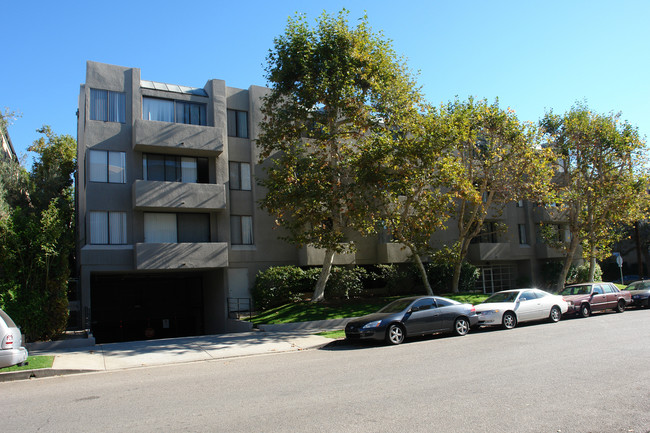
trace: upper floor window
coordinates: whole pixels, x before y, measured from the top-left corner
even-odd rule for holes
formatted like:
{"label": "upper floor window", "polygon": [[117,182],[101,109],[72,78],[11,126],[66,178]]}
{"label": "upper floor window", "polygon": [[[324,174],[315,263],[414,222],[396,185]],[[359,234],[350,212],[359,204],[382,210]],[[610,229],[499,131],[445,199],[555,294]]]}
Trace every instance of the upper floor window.
{"label": "upper floor window", "polygon": [[228,136],[244,138],[249,138],[248,129],[248,113],[245,111],[240,111],[227,109],[227,118]]}
{"label": "upper floor window", "polygon": [[522,245],[528,245],[527,235],[526,226],[525,224],[518,224],[519,244]]}
{"label": "upper floor window", "polygon": [[125,152],[121,152],[97,150],[89,150],[89,179],[93,182],[116,183],[126,183],[126,156]]}
{"label": "upper floor window", "polygon": [[250,163],[240,162],[229,162],[229,177],[230,181],[229,184],[231,190],[251,190],[251,176]]}
{"label": "upper floor window", "polygon": [[143,120],[151,120],[180,123],[207,126],[206,108],[205,104],[183,101],[179,101],[148,97],[143,97]]}
{"label": "upper floor window", "polygon": [[253,245],[253,225],[252,216],[248,216],[232,215],[230,218],[231,226],[230,224],[231,232],[231,245]]}
{"label": "upper floor window", "polygon": [[203,157],[189,157],[170,155],[148,154],[143,154],[143,180],[158,181],[185,182],[186,183],[208,183],[208,159]]}
{"label": "upper floor window", "polygon": [[125,123],[125,112],[126,102],[125,93],[103,90],[94,89],[90,88],[90,120],[95,120],[104,121]]}
{"label": "upper floor window", "polygon": [[209,214],[197,213],[150,213],[144,213],[144,243],[197,243],[210,242],[210,221]]}
{"label": "upper floor window", "polygon": [[89,214],[89,228],[90,244],[127,244],[126,216],[126,212],[112,211],[91,211]]}

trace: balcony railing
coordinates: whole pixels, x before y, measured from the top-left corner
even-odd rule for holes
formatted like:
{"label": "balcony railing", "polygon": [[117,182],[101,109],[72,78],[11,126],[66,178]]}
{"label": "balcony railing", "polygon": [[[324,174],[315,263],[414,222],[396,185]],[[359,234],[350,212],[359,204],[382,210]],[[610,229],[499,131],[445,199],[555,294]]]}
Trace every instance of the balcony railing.
{"label": "balcony railing", "polygon": [[217,156],[223,152],[224,131],[221,127],[203,126],[136,119],[133,131],[133,150],[138,151],[152,151],[175,154],[181,154],[193,156]]}
{"label": "balcony railing", "polygon": [[133,205],[135,209],[142,210],[159,210],[192,209],[212,211],[217,210],[221,210],[226,208],[226,199],[225,186],[222,184],[208,184],[173,182],[136,180],[133,185]]}
{"label": "balcony railing", "polygon": [[173,270],[196,269],[206,269],[223,268],[228,266],[228,250],[227,243],[137,243],[135,246],[135,261],[137,270]]}

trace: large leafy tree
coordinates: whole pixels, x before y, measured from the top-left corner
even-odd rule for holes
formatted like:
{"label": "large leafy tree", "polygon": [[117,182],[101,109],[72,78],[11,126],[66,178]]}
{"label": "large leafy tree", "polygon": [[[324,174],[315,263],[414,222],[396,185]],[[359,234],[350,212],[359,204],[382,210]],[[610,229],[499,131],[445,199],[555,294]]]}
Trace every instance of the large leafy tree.
{"label": "large leafy tree", "polygon": [[395,132],[408,127],[408,122],[416,113],[421,97],[409,72],[381,33],[373,33],[365,16],[352,28],[347,21],[348,12],[344,10],[336,15],[323,14],[312,28],[302,14],[290,18],[284,33],[276,38],[267,60],[266,76],[271,91],[263,98],[261,132],[257,141],[266,173],[259,183],[268,191],[259,204],[276,218],[277,224],[285,229],[285,240],[299,246],[309,245],[326,250],[322,271],[314,292],[313,303],[322,300],[334,255],[355,247],[346,241],[346,235],[353,231],[370,234],[374,228],[374,221],[367,208],[358,201],[360,188],[355,167],[361,150],[373,143],[389,143]]}
{"label": "large leafy tree", "polygon": [[638,130],[627,122],[620,122],[620,114],[595,114],[583,103],[578,103],[562,116],[549,111],[539,123],[555,155],[557,178],[555,183],[559,210],[567,221],[571,236],[569,242],[564,245],[566,255],[564,265],[557,284],[562,286],[579,245],[583,246],[583,255],[590,263],[589,281],[593,280],[596,260],[602,260],[611,254],[610,246],[623,235],[622,227],[643,219],[643,210],[647,208],[647,175],[643,172],[647,167],[647,147],[645,141],[639,137]]}
{"label": "large leafy tree", "polygon": [[456,182],[455,175],[461,168],[446,142],[440,138],[440,117],[435,109],[428,108],[419,116],[414,116],[412,121],[407,123],[408,127],[395,131],[391,140],[381,143],[373,143],[365,149],[358,160],[358,174],[363,187],[362,197],[366,200],[369,211],[379,223],[381,227],[389,232],[393,241],[401,244],[408,249],[419,271],[423,283],[428,294],[433,293],[422,259],[432,253],[430,242],[431,236],[438,230],[445,229],[447,221],[453,210],[453,198],[448,189]]}
{"label": "large leafy tree", "polygon": [[537,146],[537,130],[532,124],[519,122],[513,110],[500,108],[497,101],[491,104],[484,100],[469,99],[465,101],[456,100],[441,107],[440,136],[454,152],[457,170],[452,178],[454,182],[449,192],[455,200],[455,208],[452,214],[457,224],[458,241],[446,251],[448,259],[454,264],[453,291],[457,293],[462,263],[468,252],[471,241],[481,234],[488,216],[498,218],[507,204],[524,199],[543,199],[548,192],[548,183],[551,178],[549,152]]}
{"label": "large leafy tree", "polygon": [[15,162],[5,162],[0,170],[4,192],[6,219],[4,213],[0,230],[0,302],[21,326],[29,341],[54,338],[65,329],[67,322],[67,291],[71,260],[74,248],[74,226],[73,176],[75,168],[76,142],[71,136],[54,134],[49,127],[45,126],[38,131],[44,136],[33,143],[29,150],[37,154],[29,174]]}

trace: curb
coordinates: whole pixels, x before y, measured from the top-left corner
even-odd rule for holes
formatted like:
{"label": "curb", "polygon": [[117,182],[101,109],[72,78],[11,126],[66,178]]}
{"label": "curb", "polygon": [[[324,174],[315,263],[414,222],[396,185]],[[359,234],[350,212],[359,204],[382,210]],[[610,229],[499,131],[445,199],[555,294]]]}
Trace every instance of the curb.
{"label": "curb", "polygon": [[301,322],[297,322],[282,324],[262,324],[258,325],[258,329],[267,332],[282,332],[299,331],[303,330],[307,331],[326,330],[334,330],[343,329],[349,321],[356,319],[354,318],[344,318],[342,319],[337,319]]}
{"label": "curb", "polygon": [[71,369],[64,369],[42,368],[44,369],[24,370],[0,373],[0,382],[6,382],[36,378],[45,378],[50,377],[84,373],[94,372],[99,370]]}

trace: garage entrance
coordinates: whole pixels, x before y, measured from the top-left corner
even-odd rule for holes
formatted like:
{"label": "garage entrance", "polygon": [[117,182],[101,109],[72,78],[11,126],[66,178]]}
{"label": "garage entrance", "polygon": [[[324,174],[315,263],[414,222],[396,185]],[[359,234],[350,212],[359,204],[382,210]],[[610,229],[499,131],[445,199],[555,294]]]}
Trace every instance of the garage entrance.
{"label": "garage entrance", "polygon": [[198,274],[181,273],[181,274],[133,275],[91,275],[91,329],[97,343],[117,342],[190,336],[203,334],[203,297],[202,276]]}

